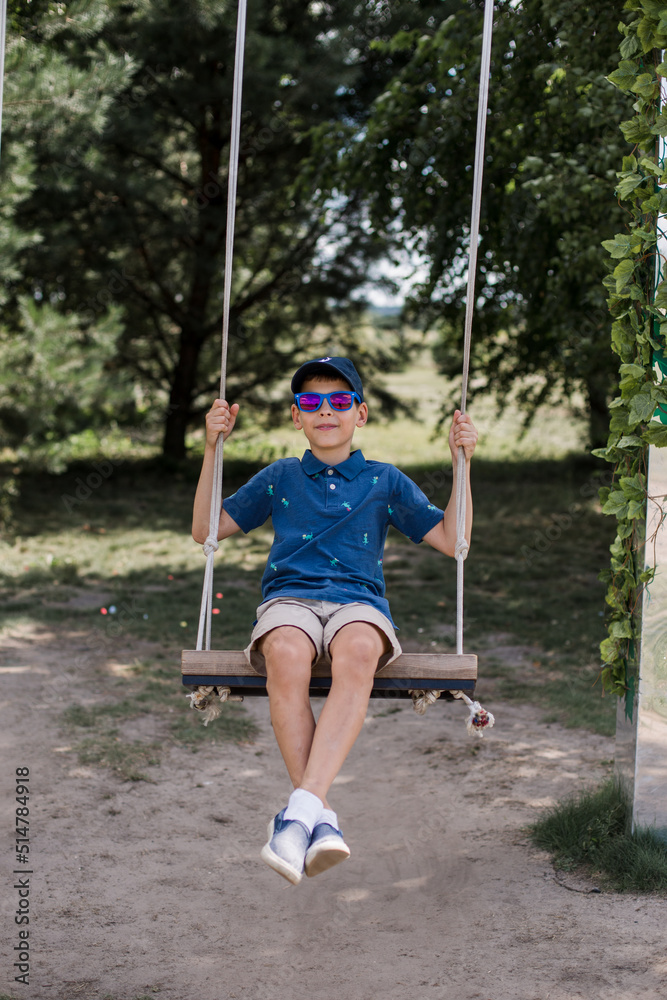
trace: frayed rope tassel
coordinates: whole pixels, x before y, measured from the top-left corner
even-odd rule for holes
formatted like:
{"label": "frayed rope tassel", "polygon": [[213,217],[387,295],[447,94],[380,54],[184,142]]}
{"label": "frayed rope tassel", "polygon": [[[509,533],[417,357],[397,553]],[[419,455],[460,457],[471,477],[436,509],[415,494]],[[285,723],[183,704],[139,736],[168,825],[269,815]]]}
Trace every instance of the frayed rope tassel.
{"label": "frayed rope tassel", "polygon": [[[222,712],[222,704],[227,701],[234,701],[239,702],[243,701],[243,695],[232,695],[230,687],[200,686],[185,696],[190,699],[191,707],[201,713],[204,726],[218,718]],[[216,695],[219,700],[216,701]]]}
{"label": "frayed rope tassel", "polygon": [[478,701],[473,701],[462,691],[451,691],[452,697],[464,700],[469,708],[469,715],[466,721],[466,726],[469,736],[475,735],[482,739],[484,729],[493,727],[495,720],[494,715],[485,710]]}

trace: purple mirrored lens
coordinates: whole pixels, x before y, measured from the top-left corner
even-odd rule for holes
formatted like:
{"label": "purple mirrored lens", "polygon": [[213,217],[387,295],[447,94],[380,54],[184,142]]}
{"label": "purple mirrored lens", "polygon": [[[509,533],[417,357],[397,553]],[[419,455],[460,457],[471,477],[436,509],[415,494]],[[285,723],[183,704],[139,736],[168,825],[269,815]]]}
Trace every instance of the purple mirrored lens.
{"label": "purple mirrored lens", "polygon": [[313,411],[319,408],[322,398],[319,394],[301,394],[299,398],[299,404],[301,409],[307,411]]}
{"label": "purple mirrored lens", "polygon": [[348,393],[336,393],[330,395],[330,401],[333,408],[344,410],[351,408],[352,402],[352,396]]}

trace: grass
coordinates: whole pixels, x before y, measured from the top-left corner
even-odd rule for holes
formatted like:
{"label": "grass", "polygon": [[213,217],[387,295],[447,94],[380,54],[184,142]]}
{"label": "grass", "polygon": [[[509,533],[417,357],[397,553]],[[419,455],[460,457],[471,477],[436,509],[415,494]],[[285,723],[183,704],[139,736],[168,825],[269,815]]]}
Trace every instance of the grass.
{"label": "grass", "polygon": [[584,792],[558,805],[530,829],[531,838],[536,845],[552,853],[557,868],[564,870],[578,869],[595,878],[603,887],[620,892],[667,892],[667,844],[649,829],[638,829],[630,833],[630,807],[619,783],[613,778],[596,790]]}

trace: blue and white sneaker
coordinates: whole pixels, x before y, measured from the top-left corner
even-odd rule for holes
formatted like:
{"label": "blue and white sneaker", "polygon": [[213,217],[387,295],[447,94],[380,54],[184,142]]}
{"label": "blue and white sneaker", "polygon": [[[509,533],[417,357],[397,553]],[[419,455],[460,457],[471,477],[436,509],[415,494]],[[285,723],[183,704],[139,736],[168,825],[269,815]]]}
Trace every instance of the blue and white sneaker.
{"label": "blue and white sneaker", "polygon": [[326,822],[320,822],[314,829],[305,857],[305,871],[307,876],[312,877],[317,875],[350,857],[350,851],[343,838],[342,832]]}
{"label": "blue and white sneaker", "polygon": [[284,820],[285,809],[282,809],[268,825],[268,842],[262,849],[260,856],[267,864],[291,883],[297,885],[303,876],[305,855],[311,841],[311,836],[306,826],[297,820]]}

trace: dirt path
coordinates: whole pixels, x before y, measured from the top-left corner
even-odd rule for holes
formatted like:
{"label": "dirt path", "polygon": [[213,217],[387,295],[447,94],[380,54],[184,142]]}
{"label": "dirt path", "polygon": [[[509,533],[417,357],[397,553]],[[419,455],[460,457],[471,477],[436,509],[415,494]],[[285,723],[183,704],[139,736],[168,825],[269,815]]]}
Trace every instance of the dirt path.
{"label": "dirt path", "polygon": [[[64,705],[90,696],[90,688],[57,685],[76,653],[77,636],[10,636],[0,659],[3,835],[2,962],[1,992],[29,1000],[131,1000],[155,996],[167,1000],[376,1000],[598,1000],[649,1000],[667,996],[667,900],[589,892],[591,885],[556,878],[547,858],[529,845],[521,828],[545,806],[584,784],[596,784],[609,770],[614,741],[540,722],[538,710],[490,701],[498,726],[479,743],[466,736],[461,705],[436,705],[421,719],[403,702],[400,712],[387,712],[397,703],[373,702],[365,728],[331,795],[353,854],[350,861],[295,889],[258,861],[268,819],[284,804],[288,784],[271,735],[266,700],[247,703],[262,731],[253,745],[210,744],[196,753],[172,745],[151,773],[155,784],[122,782],[109,771],[79,765],[57,721]],[[13,769],[28,765],[31,785],[30,985],[14,983],[12,948],[19,944],[14,883]],[[126,735],[146,736],[146,719],[124,724]]]}

